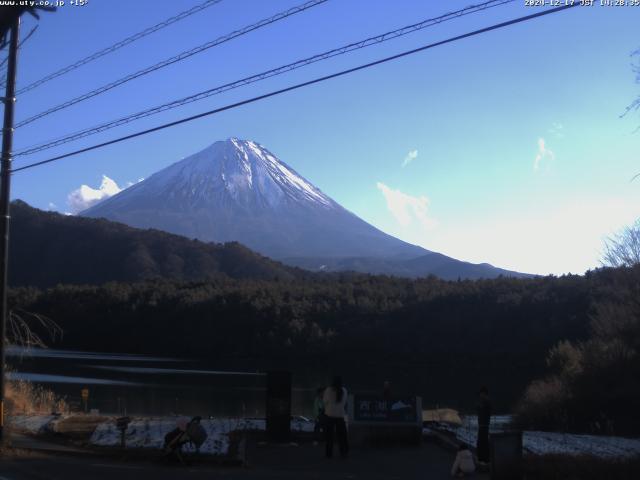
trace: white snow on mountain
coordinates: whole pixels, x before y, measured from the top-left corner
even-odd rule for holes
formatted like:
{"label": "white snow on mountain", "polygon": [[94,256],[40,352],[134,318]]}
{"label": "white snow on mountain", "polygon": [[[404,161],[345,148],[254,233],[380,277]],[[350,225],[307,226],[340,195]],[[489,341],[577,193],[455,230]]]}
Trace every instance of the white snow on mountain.
{"label": "white snow on mountain", "polygon": [[293,189],[304,196],[305,200],[317,202],[328,207],[332,207],[332,202],[330,198],[325,195],[285,164],[279,160],[264,147],[252,141],[245,141],[234,138],[230,138],[231,143],[243,153],[247,168],[247,173],[250,186],[252,178],[251,169],[257,164],[264,167],[272,179],[283,189]]}
{"label": "white snow on mountain", "polygon": [[287,165],[279,160],[265,148],[256,142],[231,138],[226,141],[217,142],[201,151],[182,160],[158,172],[139,184],[133,185],[128,193],[130,199],[139,194],[143,196],[152,193],[166,192],[161,197],[180,201],[191,206],[219,203],[224,199],[233,199],[235,204],[245,207],[269,206],[277,207],[286,202],[296,204],[333,209],[338,206],[327,196]]}
{"label": "white snow on mountain", "polygon": [[[246,145],[262,160],[268,162],[269,167],[276,168],[272,171],[281,181],[288,182],[297,188],[307,196],[313,199],[317,200],[326,205],[331,205],[330,200],[323,194],[300,176],[294,173],[262,147],[252,141],[248,141]],[[279,175],[278,173],[285,175]]]}
{"label": "white snow on mountain", "polygon": [[[467,264],[404,242],[381,231],[338,204],[309,181],[259,143],[234,137],[215,143],[159,171],[142,181],[82,212],[86,217],[105,218],[139,228],[153,228],[204,241],[223,242],[236,241],[261,254],[296,266],[313,270],[351,270],[408,276],[435,274],[444,278],[470,278],[491,277],[510,273],[487,266]],[[404,196],[396,203],[423,222],[431,220],[426,215],[428,199]]]}

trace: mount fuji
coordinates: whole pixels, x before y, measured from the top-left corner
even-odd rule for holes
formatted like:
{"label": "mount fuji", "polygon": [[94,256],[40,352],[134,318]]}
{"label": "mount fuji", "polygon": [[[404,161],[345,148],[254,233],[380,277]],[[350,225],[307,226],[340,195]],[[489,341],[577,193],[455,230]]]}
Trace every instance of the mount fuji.
{"label": "mount fuji", "polygon": [[83,216],[104,218],[140,228],[153,228],[205,241],[222,242],[237,241],[266,256],[312,270],[352,270],[414,277],[432,274],[445,278],[478,278],[502,275],[521,276],[517,273],[499,269],[487,264],[473,264],[462,262],[402,241],[379,230],[342,207],[264,147],[256,142],[232,138],[216,143],[156,173],[139,183],[82,212]]}

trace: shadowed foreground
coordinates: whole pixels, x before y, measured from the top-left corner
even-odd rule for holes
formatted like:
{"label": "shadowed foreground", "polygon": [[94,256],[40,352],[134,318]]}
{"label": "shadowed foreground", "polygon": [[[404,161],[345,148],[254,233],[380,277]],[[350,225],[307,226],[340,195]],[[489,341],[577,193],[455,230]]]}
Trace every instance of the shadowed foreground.
{"label": "shadowed foreground", "polygon": [[[433,444],[423,444],[417,447],[410,447],[353,449],[348,460],[333,459],[327,461],[323,455],[323,446],[302,445],[298,446],[251,446],[248,452],[249,467],[224,467],[201,463],[188,466],[166,465],[155,462],[138,462],[91,457],[61,456],[42,454],[29,454],[25,456],[10,456],[3,459],[0,465],[0,475],[8,480],[72,479],[76,478],[107,479],[115,478],[119,480],[148,478],[173,480],[178,476],[192,479],[219,477],[230,479],[246,479],[250,478],[271,479],[377,479],[384,480],[401,479],[416,480],[449,478],[449,471],[453,458],[452,454]],[[476,479],[489,478],[485,475],[475,475]]]}

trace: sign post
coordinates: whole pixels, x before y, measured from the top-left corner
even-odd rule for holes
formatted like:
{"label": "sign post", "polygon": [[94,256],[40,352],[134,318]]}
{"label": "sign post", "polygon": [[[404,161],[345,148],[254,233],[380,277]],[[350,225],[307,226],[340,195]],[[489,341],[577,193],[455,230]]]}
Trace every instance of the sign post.
{"label": "sign post", "polygon": [[120,417],[116,419],[116,426],[120,431],[121,436],[120,438],[121,442],[121,447],[123,450],[126,446],[126,432],[128,425],[131,421],[130,417],[124,416],[125,417]]}
{"label": "sign post", "polygon": [[88,404],[89,392],[88,388],[84,387],[81,391],[81,396],[84,409],[84,412],[87,413],[88,409]]}

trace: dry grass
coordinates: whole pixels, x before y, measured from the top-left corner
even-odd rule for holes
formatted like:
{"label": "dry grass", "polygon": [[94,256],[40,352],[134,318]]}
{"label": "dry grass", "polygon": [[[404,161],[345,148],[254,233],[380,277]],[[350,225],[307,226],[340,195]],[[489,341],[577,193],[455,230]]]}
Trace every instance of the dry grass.
{"label": "dry grass", "polygon": [[447,408],[440,408],[442,409],[423,410],[422,415],[423,422],[442,422],[454,424],[459,426],[463,423],[459,414],[456,410]]}
{"label": "dry grass", "polygon": [[57,396],[51,391],[47,389],[22,380],[17,380],[7,382],[5,395],[6,401],[7,415],[36,414],[67,413],[69,412],[69,406],[63,398]]}
{"label": "dry grass", "polygon": [[106,421],[108,417],[96,415],[75,415],[59,420],[55,425],[54,432],[61,434],[68,438],[75,440],[79,440],[88,442],[98,425]]}

